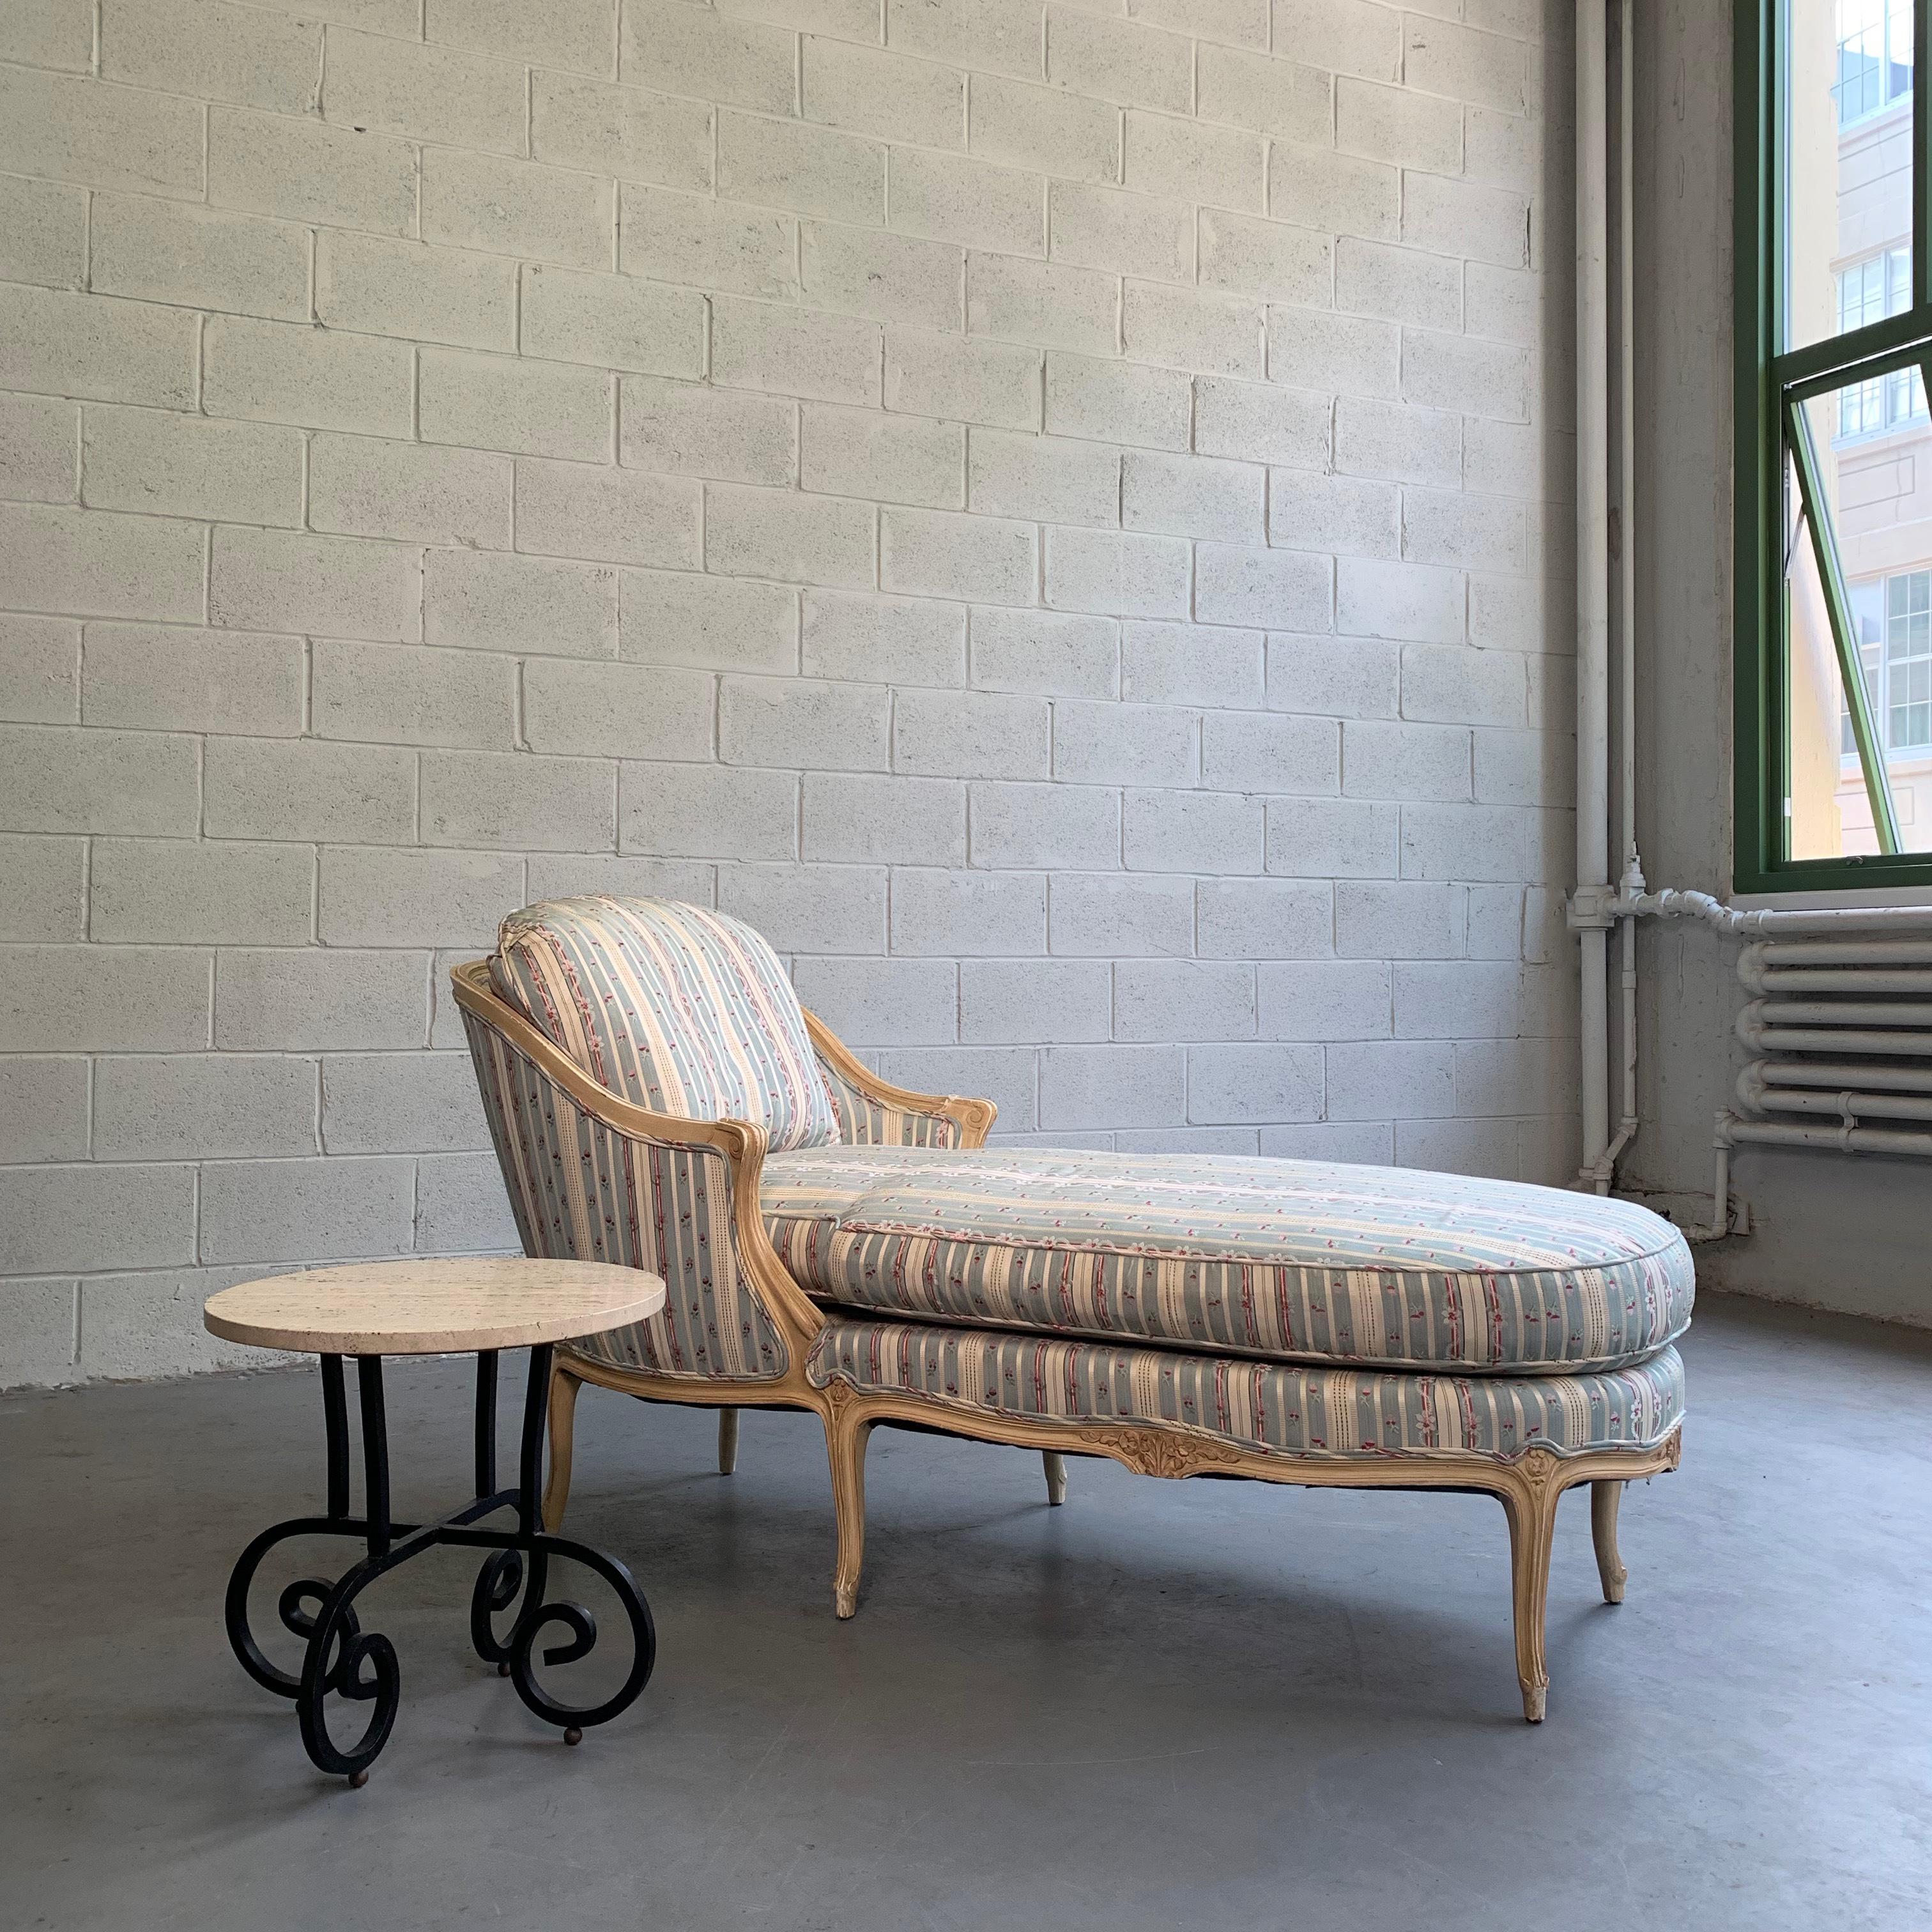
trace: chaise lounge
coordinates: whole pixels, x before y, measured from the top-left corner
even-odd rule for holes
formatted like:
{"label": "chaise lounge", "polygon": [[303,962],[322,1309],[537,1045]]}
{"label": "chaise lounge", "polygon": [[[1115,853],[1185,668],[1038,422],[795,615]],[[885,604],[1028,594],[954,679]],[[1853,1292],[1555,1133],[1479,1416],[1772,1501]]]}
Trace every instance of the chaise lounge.
{"label": "chaise lounge", "polygon": [[1286,1160],[986,1149],[991,1102],[910,1093],[879,1079],[796,1000],[781,963],[757,933],[716,912],[666,902],[582,897],[530,907],[504,921],[496,953],[454,973],[494,1141],[527,1252],[637,1265],[664,1276],[670,1291],[662,1315],[560,1349],[551,1393],[548,1522],[560,1522],[568,1493],[574,1402],[586,1382],[650,1400],[719,1407],[721,1468],[732,1467],[740,1407],[809,1408],[825,1426],[837,1511],[836,1612],[854,1614],[863,1555],[865,1446],[874,1424],[900,1423],[1043,1451],[1050,1502],[1063,1499],[1066,1454],[1104,1455],[1146,1474],[1240,1476],[1294,1484],[1483,1491],[1502,1500],[1510,1530],[1517,1667],[1526,1719],[1545,1714],[1544,1610],[1556,1507],[1564,1490],[1588,1483],[1601,1587],[1613,1604],[1624,1592],[1616,1531],[1623,1485],[1678,1466],[1684,1376],[1676,1348],[1694,1299],[1690,1252],[1671,1226],[1634,1204],[1534,1186],[1400,1170]]}

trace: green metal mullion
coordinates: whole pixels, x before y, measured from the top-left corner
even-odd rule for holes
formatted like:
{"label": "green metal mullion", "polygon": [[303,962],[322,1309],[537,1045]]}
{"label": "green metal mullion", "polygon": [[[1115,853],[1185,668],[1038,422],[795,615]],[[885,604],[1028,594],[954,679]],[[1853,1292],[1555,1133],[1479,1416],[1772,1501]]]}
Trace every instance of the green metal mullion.
{"label": "green metal mullion", "polygon": [[[1802,401],[1890,373],[1909,363],[1922,361],[1932,341],[1932,330],[1916,328],[1903,332],[1900,343],[1871,349],[1857,357],[1838,362],[1822,372],[1802,374],[1803,354],[1773,358],[1769,368],[1773,387],[1788,399]],[[1892,319],[1898,322],[1914,321],[1916,318],[1904,316]]]}
{"label": "green metal mullion", "polygon": [[1912,81],[1912,175],[1910,292],[1912,313],[1932,326],[1932,0],[1914,0]]}
{"label": "green metal mullion", "polygon": [[1809,528],[1866,791],[1871,806],[1881,855],[1894,856],[1900,850],[1898,825],[1882,748],[1880,746],[1855,637],[1828,500],[1823,488],[1808,418],[1802,404],[1789,401],[1785,407],[1787,431],[1796,466],[1805,520]]}
{"label": "green metal mullion", "polygon": [[1849,373],[1863,363],[1911,345],[1916,339],[1932,332],[1927,311],[1922,307],[1782,353],[1772,352],[1780,379],[1787,382],[1816,381],[1824,383],[1849,379]]}

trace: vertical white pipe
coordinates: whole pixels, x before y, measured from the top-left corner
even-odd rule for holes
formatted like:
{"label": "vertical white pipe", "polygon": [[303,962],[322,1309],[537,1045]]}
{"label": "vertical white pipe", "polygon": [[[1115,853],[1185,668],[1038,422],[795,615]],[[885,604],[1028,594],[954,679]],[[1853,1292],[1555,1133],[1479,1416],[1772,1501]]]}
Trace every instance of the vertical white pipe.
{"label": "vertical white pipe", "polygon": [[[1576,16],[1576,264],[1577,323],[1577,880],[1580,889],[1608,885],[1609,690],[1607,154],[1607,38],[1605,0],[1579,0]],[[1582,1166],[1592,1174],[1609,1142],[1606,931],[1600,925],[1580,931]]]}
{"label": "vertical white pipe", "polygon": [[[1620,606],[1619,609],[1621,890],[1632,894],[1644,887],[1636,830],[1634,362],[1634,0],[1618,0],[1618,242],[1617,273],[1619,317],[1618,434]],[[1628,1146],[1638,1130],[1637,968],[1635,919],[1625,916],[1620,934],[1621,967],[1622,1096],[1615,1149]],[[1606,1173],[1600,1189],[1606,1192],[1615,1174]]]}

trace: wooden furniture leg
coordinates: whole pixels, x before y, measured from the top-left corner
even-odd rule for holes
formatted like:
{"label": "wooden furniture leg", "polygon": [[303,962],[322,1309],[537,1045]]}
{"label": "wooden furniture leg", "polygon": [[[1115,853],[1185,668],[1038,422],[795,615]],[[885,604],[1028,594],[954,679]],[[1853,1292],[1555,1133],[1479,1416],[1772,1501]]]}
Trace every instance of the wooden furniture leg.
{"label": "wooden furniture leg", "polygon": [[1592,1484],[1592,1522],[1593,1539],[1605,1601],[1614,1604],[1623,1601],[1628,1573],[1620,1558],[1617,1538],[1619,1506],[1625,1483],[1621,1480],[1598,1479]]}
{"label": "wooden furniture leg", "polygon": [[734,1407],[724,1407],[718,1411],[718,1466],[720,1474],[730,1475],[735,1471],[739,1442],[740,1411]]}
{"label": "wooden furniture leg", "polygon": [[1540,1724],[1545,1714],[1548,1680],[1545,1647],[1547,1592],[1556,1507],[1562,1492],[1556,1456],[1539,1448],[1526,1453],[1511,1472],[1517,1480],[1502,1492],[1510,1532],[1514,1617],[1518,1672],[1526,1720]]}
{"label": "wooden furniture leg", "polygon": [[575,1406],[583,1384],[558,1360],[553,1364],[548,1394],[549,1468],[541,1510],[544,1528],[554,1533],[560,1528],[566,1508],[572,1481]]}
{"label": "wooden furniture leg", "polygon": [[1058,1451],[1046,1450],[1042,1453],[1049,1505],[1056,1507],[1064,1504],[1067,1490],[1067,1477],[1064,1456]]}
{"label": "wooden furniture leg", "polygon": [[872,1422],[856,1410],[848,1386],[835,1382],[826,1392],[828,1400],[824,1416],[834,1498],[837,1538],[834,1608],[839,1619],[854,1616],[863,1558],[865,1535],[864,1464]]}

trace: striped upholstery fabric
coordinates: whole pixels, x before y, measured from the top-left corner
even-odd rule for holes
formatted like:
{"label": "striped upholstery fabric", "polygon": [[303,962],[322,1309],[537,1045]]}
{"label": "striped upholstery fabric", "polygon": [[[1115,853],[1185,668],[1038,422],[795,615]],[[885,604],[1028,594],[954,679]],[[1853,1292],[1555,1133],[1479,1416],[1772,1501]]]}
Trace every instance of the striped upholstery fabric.
{"label": "striped upholstery fabric", "polygon": [[741,1119],[765,1126],[774,1148],[802,1148],[836,1141],[839,1126],[794,993],[779,960],[758,934],[726,915],[674,902],[586,896],[534,904],[505,919],[490,970],[495,989],[601,1084],[652,1111],[700,1120]]}
{"label": "striped upholstery fabric", "polygon": [[845,1144],[872,1146],[917,1146],[944,1149],[958,1146],[960,1131],[956,1122],[946,1115],[890,1106],[874,1100],[844,1078],[828,1060],[818,1060],[819,1071],[828,1088],[838,1124],[838,1140]]}
{"label": "striped upholstery fabric", "polygon": [[801,1151],[767,1162],[760,1203],[775,1245],[801,1285],[823,1302],[868,1312],[1143,1342],[1280,1359],[1490,1372],[1608,1370],[1651,1354],[1688,1324],[1694,1287],[1690,1251],[1671,1225],[1636,1205],[1589,1195],[1421,1172],[1274,1160],[1004,1149],[952,1154],[924,1149],[840,1147]]}
{"label": "striped upholstery fabric", "polygon": [[730,1166],[722,1154],[699,1144],[648,1141],[621,1132],[581,1109],[568,1094],[494,1029],[466,1012],[465,1022],[490,1131],[526,1254],[637,1267],[662,1276],[668,1286],[664,1309],[646,1322],[570,1345],[592,1359],[668,1375],[705,1378],[768,1379],[785,1372],[789,1351],[744,1274],[734,1220]]}
{"label": "striped upholstery fabric", "polygon": [[1208,1433],[1244,1448],[1286,1456],[1359,1458],[1456,1452],[1507,1460],[1538,1444],[1566,1456],[1600,1448],[1647,1448],[1664,1440],[1684,1414],[1682,1364],[1676,1349],[1666,1346],[1640,1362],[1604,1372],[1484,1378],[1306,1366],[908,1322],[835,1319],[820,1334],[806,1368],[815,1387],[842,1379],[859,1390],[919,1394],[954,1408],[1061,1422],[1134,1423]]}

